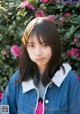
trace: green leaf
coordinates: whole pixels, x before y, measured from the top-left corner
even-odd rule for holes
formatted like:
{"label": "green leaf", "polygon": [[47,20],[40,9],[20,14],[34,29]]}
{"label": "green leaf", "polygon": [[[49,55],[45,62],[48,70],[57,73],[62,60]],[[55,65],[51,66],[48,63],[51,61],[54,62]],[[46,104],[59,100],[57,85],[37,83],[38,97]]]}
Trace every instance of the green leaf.
{"label": "green leaf", "polygon": [[78,67],[77,72],[80,76],[80,68],[79,69]]}
{"label": "green leaf", "polygon": [[28,2],[32,4],[32,5],[36,7],[37,3],[36,0],[28,0]]}
{"label": "green leaf", "polygon": [[3,79],[0,75],[0,86],[2,84],[3,80]]}

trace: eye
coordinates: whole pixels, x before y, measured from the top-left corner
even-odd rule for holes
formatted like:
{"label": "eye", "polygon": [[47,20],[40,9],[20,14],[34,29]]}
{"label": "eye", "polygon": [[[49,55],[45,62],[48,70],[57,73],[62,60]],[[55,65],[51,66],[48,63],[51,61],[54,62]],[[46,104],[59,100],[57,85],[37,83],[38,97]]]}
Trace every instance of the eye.
{"label": "eye", "polygon": [[27,47],[34,47],[34,45],[32,44],[28,44]]}
{"label": "eye", "polygon": [[46,43],[42,43],[42,47],[47,47],[47,44]]}

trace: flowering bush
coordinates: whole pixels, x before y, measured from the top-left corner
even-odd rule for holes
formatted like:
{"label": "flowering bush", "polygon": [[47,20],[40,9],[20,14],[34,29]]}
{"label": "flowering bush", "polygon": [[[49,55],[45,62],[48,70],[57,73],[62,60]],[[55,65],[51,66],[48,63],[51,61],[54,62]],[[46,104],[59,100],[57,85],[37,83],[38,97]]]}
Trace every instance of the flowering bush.
{"label": "flowering bush", "polygon": [[62,55],[64,62],[66,61],[71,64],[72,67],[75,72],[77,72],[78,79],[80,79],[80,39],[80,14],[79,16],[80,10],[80,4],[56,4],[55,0],[25,0],[21,2],[20,0],[14,1],[16,0],[14,0],[10,2],[10,0],[6,0],[8,1],[6,3],[2,2],[0,2],[0,91],[3,92],[8,83],[8,81],[10,77],[17,69],[18,59],[21,53],[21,48],[20,50],[21,43],[21,39],[24,30],[27,25],[33,18],[46,16],[47,17],[53,22],[55,23],[59,32],[61,37],[62,47]]}

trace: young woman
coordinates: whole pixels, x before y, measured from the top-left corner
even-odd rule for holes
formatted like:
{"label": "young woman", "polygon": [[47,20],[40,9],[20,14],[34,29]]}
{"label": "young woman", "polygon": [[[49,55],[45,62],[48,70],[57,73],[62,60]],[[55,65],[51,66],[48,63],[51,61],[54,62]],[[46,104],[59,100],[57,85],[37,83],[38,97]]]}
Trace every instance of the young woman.
{"label": "young woman", "polygon": [[1,102],[1,105],[9,105],[9,114],[79,114],[80,112],[80,82],[77,77],[75,73],[71,70],[71,66],[67,63],[62,63],[61,50],[60,37],[58,32],[54,24],[47,18],[43,17],[39,17],[34,19],[29,23],[24,32],[22,39],[22,53],[19,62],[19,70],[15,73],[13,75],[10,80],[8,85],[4,93],[3,98]]}

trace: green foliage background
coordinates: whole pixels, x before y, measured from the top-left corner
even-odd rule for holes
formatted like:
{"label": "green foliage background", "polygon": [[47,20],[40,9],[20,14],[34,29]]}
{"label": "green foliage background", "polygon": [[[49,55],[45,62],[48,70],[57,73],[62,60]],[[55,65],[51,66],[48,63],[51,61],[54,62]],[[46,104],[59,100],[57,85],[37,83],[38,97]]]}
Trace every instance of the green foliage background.
{"label": "green foliage background", "polygon": [[[55,18],[56,22],[55,23],[57,27],[60,34],[63,48],[63,54],[62,54],[64,62],[66,61],[70,63],[74,71],[75,70],[80,76],[80,14],[79,16],[80,8],[80,4],[57,4],[53,2],[43,3],[38,0],[37,1],[36,3],[36,0],[28,0],[35,8],[35,10],[33,11],[25,8],[21,9],[17,6],[19,6],[21,2],[20,0],[1,0],[0,3],[1,4],[0,8],[0,91],[3,92],[8,83],[8,81],[10,77],[17,69],[18,59],[19,59],[18,57],[14,57],[11,53],[10,50],[13,45],[21,45],[21,38],[23,34],[23,32],[28,23],[34,18],[35,18],[35,13],[40,9],[44,11],[45,16],[51,15]],[[79,56],[77,57],[76,57],[73,55],[69,57],[66,53],[69,49],[70,51],[72,47],[77,48],[78,48],[79,52]],[[66,17],[64,17],[64,22],[61,24],[59,20],[59,18],[63,17],[63,16],[65,12],[70,12],[71,14],[70,16]],[[7,51],[7,55],[5,55],[1,54],[2,49]],[[74,37],[77,37],[79,41],[76,43],[73,41]]]}

